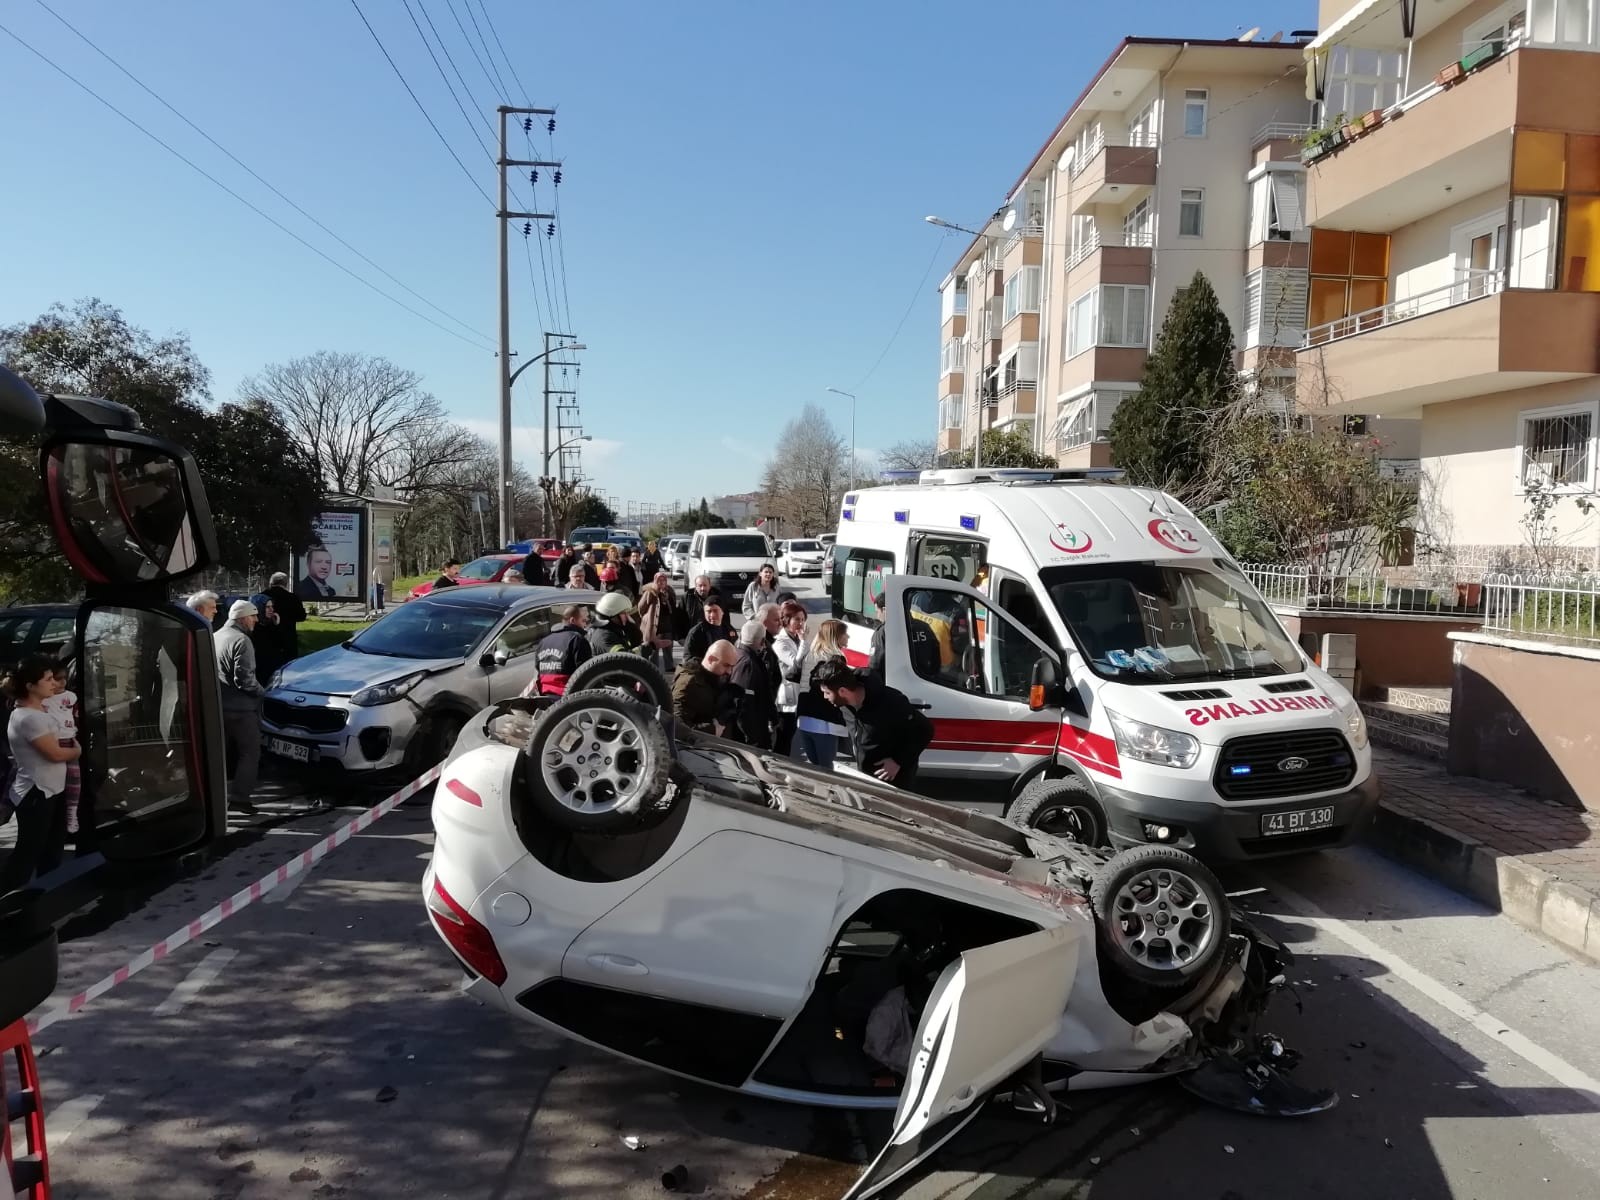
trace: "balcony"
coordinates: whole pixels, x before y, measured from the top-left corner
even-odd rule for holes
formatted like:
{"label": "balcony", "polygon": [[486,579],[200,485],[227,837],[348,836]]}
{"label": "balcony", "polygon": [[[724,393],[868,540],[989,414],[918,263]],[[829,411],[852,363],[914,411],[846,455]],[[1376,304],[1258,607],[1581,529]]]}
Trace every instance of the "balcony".
{"label": "balcony", "polygon": [[1061,364],[1055,386],[1059,392],[1071,392],[1095,384],[1119,382],[1136,385],[1142,380],[1147,353],[1145,347],[1095,346],[1067,359]]}
{"label": "balcony", "polygon": [[998,392],[998,403],[995,420],[996,425],[1003,427],[1020,420],[1033,420],[1037,412],[1036,388],[1034,380],[1014,380],[1002,386]]}
{"label": "balcony", "polygon": [[1083,278],[1087,279],[1091,273],[1099,275],[1099,282],[1149,284],[1152,259],[1153,235],[1150,230],[1141,230],[1101,239],[1097,237],[1073,250],[1068,257],[1067,266],[1069,273],[1098,256],[1098,263],[1091,269],[1086,269]]}
{"label": "balcony", "polygon": [[1000,258],[1004,273],[1008,276],[1019,267],[1025,265],[1040,265],[1042,261],[1043,239],[1044,230],[1042,224],[1035,223],[1018,227],[1001,243]]}
{"label": "balcony", "polygon": [[958,427],[942,428],[938,433],[936,441],[937,449],[941,453],[960,449],[962,442],[962,430]]}
{"label": "balcony", "polygon": [[1083,213],[1098,205],[1122,205],[1141,198],[1153,189],[1156,177],[1157,151],[1153,146],[1110,145],[1106,143],[1075,172],[1069,185],[1070,212]]}
{"label": "balcony", "polygon": [[1384,111],[1381,123],[1308,166],[1307,224],[1318,227],[1383,232],[1396,230],[1450,205],[1456,198],[1477,195],[1510,181],[1512,127],[1600,132],[1600,95],[1593,83],[1598,60],[1593,53],[1522,46],[1485,63],[1448,86],[1430,83]]}
{"label": "balcony", "polygon": [[1381,413],[1385,416],[1414,416],[1426,405],[1600,374],[1600,293],[1504,289],[1498,273],[1474,277],[1308,329],[1297,358],[1296,403],[1303,409]]}

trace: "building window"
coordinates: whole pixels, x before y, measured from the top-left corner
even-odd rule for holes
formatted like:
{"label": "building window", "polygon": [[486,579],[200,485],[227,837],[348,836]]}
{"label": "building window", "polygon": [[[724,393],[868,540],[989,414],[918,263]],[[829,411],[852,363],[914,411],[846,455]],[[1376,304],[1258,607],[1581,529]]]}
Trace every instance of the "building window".
{"label": "building window", "polygon": [[1128,144],[1132,146],[1153,146],[1157,145],[1156,124],[1156,105],[1153,99],[1140,112],[1129,125]]}
{"label": "building window", "polygon": [[1388,302],[1389,235],[1312,228],[1310,243],[1310,282],[1308,323],[1312,333],[1309,345],[1358,332],[1370,326],[1360,321],[1342,319],[1383,308]]}
{"label": "building window", "polygon": [[1099,341],[1100,345],[1126,347],[1144,347],[1147,337],[1147,322],[1148,288],[1144,286],[1126,285],[1107,285],[1100,288]]}
{"label": "building window", "polygon": [[1304,229],[1305,189],[1305,175],[1303,170],[1273,171],[1268,173],[1269,191],[1268,238],[1275,240],[1291,240]]}
{"label": "building window", "polygon": [[950,395],[940,399],[939,422],[941,429],[961,428],[962,422],[962,397],[955,395]]}
{"label": "building window", "polygon": [[1405,70],[1405,55],[1398,51],[1381,51],[1336,44],[1329,49],[1327,76],[1322,102],[1323,120],[1331,120],[1342,115],[1346,119],[1357,117],[1375,109],[1386,109],[1400,100]]}
{"label": "building window", "polygon": [[1518,448],[1520,481],[1524,488],[1532,482],[1547,490],[1590,493],[1595,487],[1596,434],[1600,404],[1592,403],[1520,413]]}
{"label": "building window", "polygon": [[1308,279],[1305,270],[1297,268],[1260,268],[1245,277],[1245,347],[1269,346],[1298,347],[1302,341],[1307,313]]}
{"label": "building window", "polygon": [[1067,321],[1068,325],[1066,342],[1068,358],[1074,356],[1088,349],[1094,344],[1096,291],[1090,291],[1073,302],[1069,309]]}
{"label": "building window", "polygon": [[1208,89],[1186,89],[1184,93],[1184,136],[1193,138],[1206,136],[1208,110]]}
{"label": "building window", "polygon": [[1557,289],[1571,291],[1600,291],[1600,136],[1535,130],[1518,130],[1515,134],[1512,169],[1512,191],[1522,195],[1542,195],[1554,198],[1560,221],[1560,259],[1552,266]]}
{"label": "building window", "polygon": [[965,346],[963,340],[958,338],[950,338],[943,343],[941,355],[941,375],[948,375],[961,372],[964,366],[965,354]]}
{"label": "building window", "polygon": [[1204,191],[1198,188],[1182,188],[1179,193],[1179,236],[1201,237],[1203,232],[1203,213]]}
{"label": "building window", "polygon": [[1139,201],[1124,218],[1123,228],[1124,246],[1147,246],[1152,244],[1152,214],[1150,202],[1147,198]]}
{"label": "building window", "polygon": [[1038,313],[1039,307],[1042,269],[1038,266],[1025,266],[1020,268],[1007,279],[1004,288],[1004,321],[1008,322],[1022,313]]}

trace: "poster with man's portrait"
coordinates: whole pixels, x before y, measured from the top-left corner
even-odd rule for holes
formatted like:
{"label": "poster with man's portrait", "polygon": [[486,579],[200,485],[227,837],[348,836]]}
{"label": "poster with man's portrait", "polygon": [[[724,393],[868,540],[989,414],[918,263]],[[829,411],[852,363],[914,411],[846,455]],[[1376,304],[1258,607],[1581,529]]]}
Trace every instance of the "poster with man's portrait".
{"label": "poster with man's portrait", "polygon": [[364,514],[363,510],[332,510],[321,513],[313,522],[311,543],[297,558],[295,594],[302,599],[313,600],[359,602],[362,598],[362,566],[365,544]]}

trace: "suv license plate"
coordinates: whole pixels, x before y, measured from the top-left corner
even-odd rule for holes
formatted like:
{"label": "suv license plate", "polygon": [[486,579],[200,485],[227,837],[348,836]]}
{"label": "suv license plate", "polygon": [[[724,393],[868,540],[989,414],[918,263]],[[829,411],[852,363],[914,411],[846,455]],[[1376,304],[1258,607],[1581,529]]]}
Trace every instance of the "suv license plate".
{"label": "suv license plate", "polygon": [[1261,835],[1266,836],[1284,835],[1316,830],[1333,826],[1335,818],[1334,806],[1323,806],[1296,810],[1263,814],[1261,818]]}
{"label": "suv license plate", "polygon": [[310,763],[310,748],[296,743],[277,738],[268,738],[266,748],[270,753],[304,763]]}

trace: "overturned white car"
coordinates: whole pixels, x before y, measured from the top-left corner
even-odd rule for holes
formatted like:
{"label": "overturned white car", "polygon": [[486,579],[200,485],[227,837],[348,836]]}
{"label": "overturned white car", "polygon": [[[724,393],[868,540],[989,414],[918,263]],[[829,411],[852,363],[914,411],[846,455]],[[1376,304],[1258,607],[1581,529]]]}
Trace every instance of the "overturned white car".
{"label": "overturned white car", "polygon": [[893,1137],[850,1194],[873,1195],[959,1131],[993,1095],[1049,1120],[1052,1090],[1123,1085],[1181,1073],[1192,1092],[1245,1112],[1294,1116],[1332,1106],[1334,1093],[1305,1091],[1284,1077],[1295,1056],[1254,1026],[1282,980],[1287,951],[1234,916],[1215,876],[1185,852],[1153,845],[1111,854],[874,784],[840,778],[673,725],[661,675],[635,655],[609,654],[583,665],[560,700],[517,700],[491,707],[468,725],[446,763],[433,803],[436,848],[422,885],[432,924],[469,974],[463,988],[474,997],[586,1043],[670,1072],[758,1096],[813,1105],[898,1108]]}

